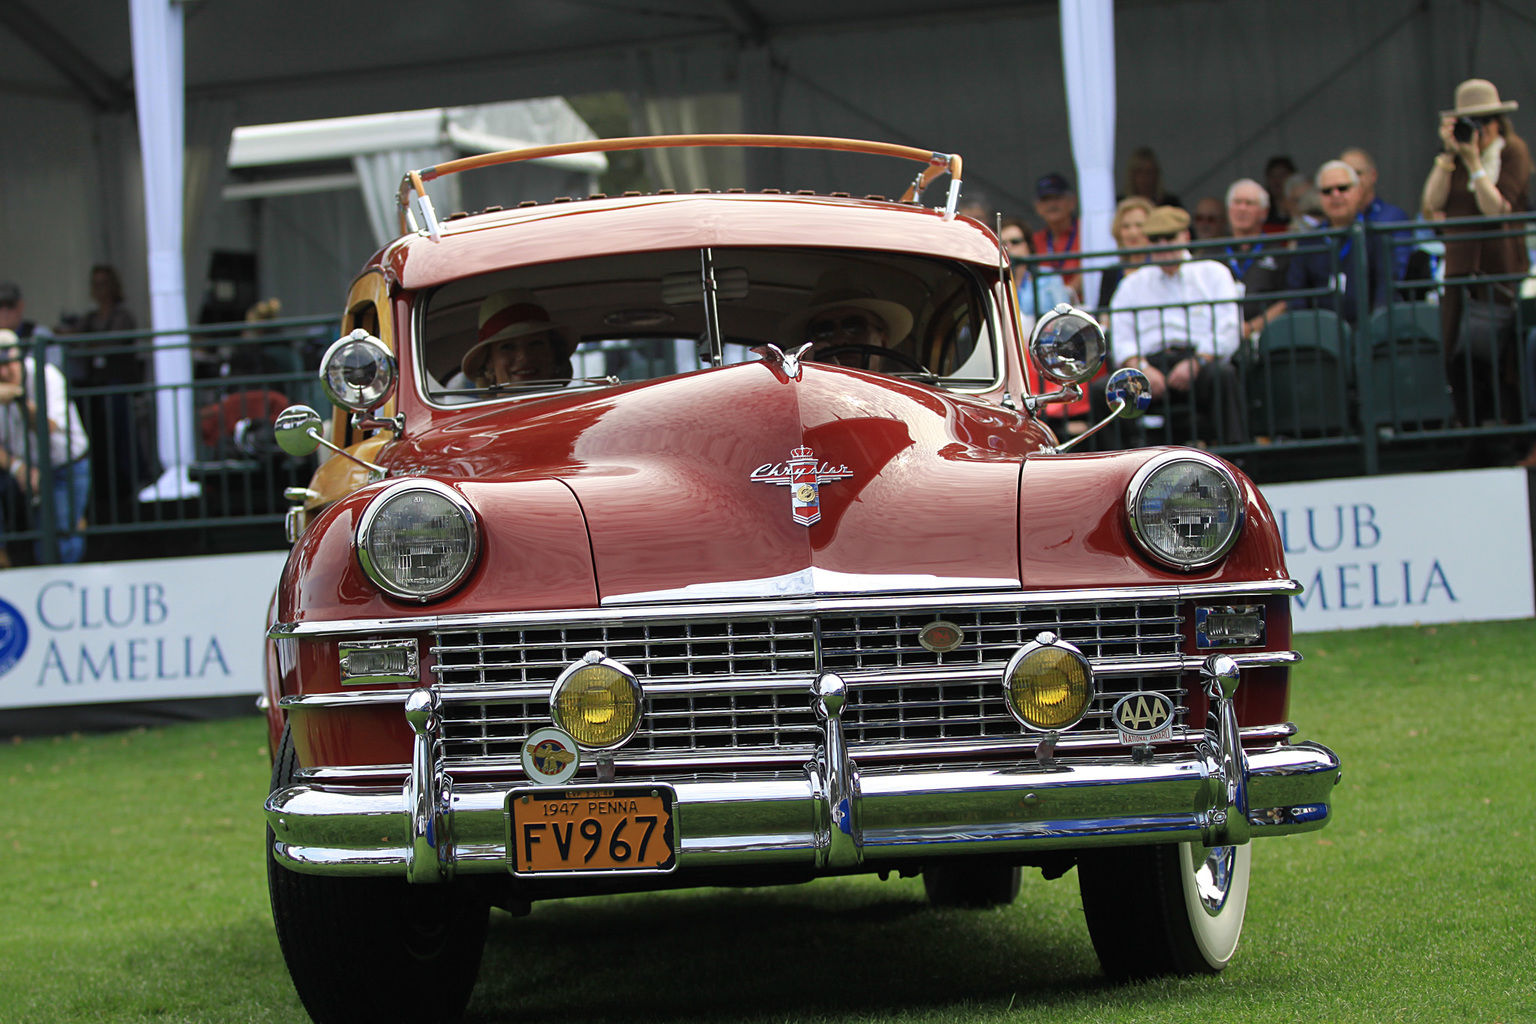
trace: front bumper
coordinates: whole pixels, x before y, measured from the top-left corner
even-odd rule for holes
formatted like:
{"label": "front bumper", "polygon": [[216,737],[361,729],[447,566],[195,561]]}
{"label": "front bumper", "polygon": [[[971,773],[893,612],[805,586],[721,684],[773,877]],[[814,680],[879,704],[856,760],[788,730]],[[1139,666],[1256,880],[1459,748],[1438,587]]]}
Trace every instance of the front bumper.
{"label": "front bumper", "polygon": [[[1310,742],[1244,750],[1231,701],[1238,667],[1217,655],[1208,674],[1214,726],[1194,749],[1152,756],[1052,757],[961,767],[859,767],[843,745],[836,676],[821,690],[826,742],[802,773],[716,781],[672,780],[678,870],[739,866],[800,868],[831,873],[966,854],[1016,855],[1104,846],[1197,841],[1209,846],[1241,844],[1253,837],[1312,831],[1326,826],[1341,762],[1330,749]],[[493,782],[452,780],[435,757],[435,696],[419,689],[405,709],[416,735],[415,757],[405,787],[366,787],[305,782],[274,792],[265,804],[277,861],[299,872],[342,875],[403,875],[415,882],[439,882],[459,874],[508,872],[506,794],[527,784],[519,778]]]}

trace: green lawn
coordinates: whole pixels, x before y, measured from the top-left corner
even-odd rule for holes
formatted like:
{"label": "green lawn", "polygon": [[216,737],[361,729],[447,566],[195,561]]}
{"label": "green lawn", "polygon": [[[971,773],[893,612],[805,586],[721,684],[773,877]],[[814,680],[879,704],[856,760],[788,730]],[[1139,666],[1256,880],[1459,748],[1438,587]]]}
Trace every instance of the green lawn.
{"label": "green lawn", "polygon": [[[1015,907],[977,912],[929,910],[918,880],[833,880],[778,890],[710,890],[541,904],[524,920],[496,913],[470,1021],[673,1021],[1536,1021],[1536,885],[1536,623],[1522,622],[1374,630],[1303,637],[1291,708],[1304,733],[1335,748],[1346,765],[1333,824],[1322,833],[1259,842],[1245,936],[1232,966],[1220,977],[1111,987],[1101,980],[1082,919],[1074,873],[1053,883],[1030,875]],[[302,1021],[267,915],[259,811],[268,773],[261,722],[248,719],[118,734],[21,741],[0,745],[0,1021]]]}

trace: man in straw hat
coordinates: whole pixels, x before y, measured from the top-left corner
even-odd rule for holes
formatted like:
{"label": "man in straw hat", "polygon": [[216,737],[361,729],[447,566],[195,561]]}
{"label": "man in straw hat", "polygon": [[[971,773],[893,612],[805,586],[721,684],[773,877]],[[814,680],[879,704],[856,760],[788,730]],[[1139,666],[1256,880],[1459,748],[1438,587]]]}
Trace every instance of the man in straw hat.
{"label": "man in straw hat", "polygon": [[[1494,216],[1528,210],[1532,161],[1526,145],[1513,131],[1508,115],[1519,107],[1515,101],[1502,101],[1495,86],[1487,80],[1473,79],[1462,82],[1455,91],[1455,108],[1441,112],[1439,135],[1442,150],[1436,157],[1423,188],[1422,211],[1427,220]],[[1504,345],[1491,359],[1473,360],[1472,380],[1467,379],[1465,356],[1460,349],[1464,313],[1470,303],[1485,325],[1501,319],[1500,309],[1512,307],[1514,293],[1511,287],[1492,284],[1447,287],[1440,309],[1447,368],[1459,421],[1465,425],[1493,416],[1495,391],[1506,418],[1518,410],[1518,382],[1513,365],[1513,345]],[[1490,275],[1526,274],[1530,264],[1523,237],[1518,234],[1467,241],[1450,240],[1456,233],[1490,233],[1500,226],[1486,224],[1462,226],[1446,225],[1445,278]]]}
{"label": "man in straw hat", "polygon": [[480,305],[477,341],[463,357],[461,368],[465,376],[477,387],[513,386],[542,383],[560,383],[569,381],[572,375],[571,356],[574,346],[566,329],[553,321],[532,292],[519,289],[505,289],[487,296]]}
{"label": "man in straw hat", "polygon": [[1177,206],[1158,206],[1147,217],[1142,227],[1149,244],[1182,246],[1150,253],[1150,263],[1129,274],[1116,290],[1111,303],[1111,359],[1118,365],[1139,368],[1148,376],[1153,400],[1177,399],[1174,411],[1187,407],[1193,393],[1197,437],[1231,444],[1247,441],[1246,425],[1236,372],[1229,359],[1239,347],[1239,295],[1230,270],[1214,260],[1194,260],[1186,246],[1190,239],[1190,214]]}
{"label": "man in straw hat", "polygon": [[814,361],[827,361],[883,372],[913,368],[917,362],[909,357],[883,355],[879,350],[888,350],[906,338],[913,324],[912,313],[901,303],[875,298],[872,292],[857,285],[846,270],[830,270],[820,274],[807,306],[782,322],[779,329],[780,339],[787,346],[796,347],[808,343],[813,346],[803,358]]}

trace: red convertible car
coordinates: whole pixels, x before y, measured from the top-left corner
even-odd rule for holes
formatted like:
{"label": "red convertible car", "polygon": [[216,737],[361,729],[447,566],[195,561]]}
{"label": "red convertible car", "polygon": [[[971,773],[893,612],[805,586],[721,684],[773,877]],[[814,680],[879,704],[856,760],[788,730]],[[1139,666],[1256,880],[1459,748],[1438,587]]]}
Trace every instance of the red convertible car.
{"label": "red convertible car", "polygon": [[[1270,509],[1242,472],[1203,451],[1175,447],[1086,454],[1058,441],[1041,416],[1074,397],[1103,361],[1104,335],[1090,316],[1058,305],[1026,337],[1006,256],[988,227],[956,215],[961,159],[900,146],[802,137],[688,136],[591,142],[470,158],[408,175],[402,187],[402,236],[371,259],[347,296],[345,335],[325,356],[321,380],[338,411],[285,410],[277,432],[289,452],[333,451],[289,513],[292,549],[270,613],[266,702],[275,767],[265,809],[271,902],[284,955],[303,1003],[317,1021],[453,1018],[475,984],[490,907],[524,915],[538,899],[707,885],[764,885],[858,872],[920,874],[934,904],[979,907],[1012,902],[1024,867],[1058,878],[1075,867],[1093,947],[1111,977],[1220,971],[1235,952],[1250,883],[1251,840],[1323,828],[1340,762],[1288,723],[1291,581]],[[705,145],[809,147],[915,161],[916,179],[898,199],[770,190],[591,196],[439,218],[424,183],[447,174],[559,152]],[[1145,408],[1146,378],[1129,369],[1110,378],[1112,416]],[[921,195],[948,175],[936,207]]]}

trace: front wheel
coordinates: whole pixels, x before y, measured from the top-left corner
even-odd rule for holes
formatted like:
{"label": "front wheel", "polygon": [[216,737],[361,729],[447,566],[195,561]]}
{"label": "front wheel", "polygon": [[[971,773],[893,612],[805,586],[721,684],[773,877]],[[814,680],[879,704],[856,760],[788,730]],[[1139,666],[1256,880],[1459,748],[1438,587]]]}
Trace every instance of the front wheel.
{"label": "front wheel", "polygon": [[1219,972],[1227,965],[1236,949],[1243,924],[1251,874],[1251,845],[1208,848],[1194,842],[1174,845],[1133,847],[1084,852],[1078,861],[1080,891],[1091,939],[1105,972],[1115,980],[1173,974],[1184,975]]}
{"label": "front wheel", "polygon": [[[297,873],[277,862],[273,855],[274,835],[266,829],[266,858],[272,912],[281,949],[299,997],[316,1024],[397,1021],[454,1021],[461,1016],[476,982],[487,929],[488,905],[462,883],[411,885],[402,878],[334,877]],[[296,762],[290,735],[285,728],[273,772],[273,791],[290,785]]]}

